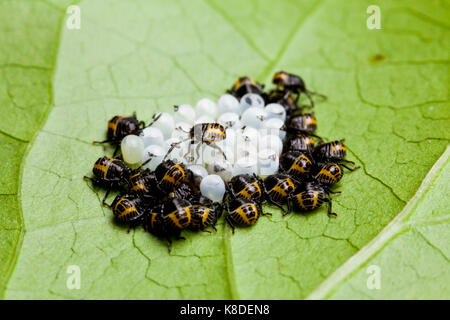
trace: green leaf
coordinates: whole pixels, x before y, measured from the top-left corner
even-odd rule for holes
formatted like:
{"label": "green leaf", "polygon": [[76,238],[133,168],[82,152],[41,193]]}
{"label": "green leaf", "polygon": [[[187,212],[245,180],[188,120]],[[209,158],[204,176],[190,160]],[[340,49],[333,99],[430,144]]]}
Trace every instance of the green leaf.
{"label": "green leaf", "polygon": [[[328,298],[337,299],[400,299],[404,298],[417,299],[442,299],[450,296],[450,270],[449,266],[450,250],[448,231],[450,220],[450,216],[448,210],[450,203],[448,196],[448,182],[450,178],[450,146],[431,169],[418,191],[401,212],[381,233],[338,269],[308,297],[314,299]],[[379,267],[379,287],[367,286],[368,273],[372,274],[369,268],[373,266]]]}
{"label": "green leaf", "polygon": [[[402,268],[417,277],[417,291],[406,292],[403,297],[416,297],[421,290],[423,297],[449,298],[448,289],[429,277],[448,277],[448,252],[446,236],[446,198],[430,190],[431,217],[427,209],[403,209],[417,191],[428,172],[447,147],[449,139],[448,63],[449,7],[440,2],[404,1],[377,1],[382,13],[382,30],[368,30],[366,9],[373,1],[196,1],[81,1],[81,30],[68,30],[65,25],[65,2],[16,1],[1,2],[0,41],[6,44],[0,51],[0,100],[4,117],[0,122],[0,145],[6,152],[1,155],[2,188],[1,195],[5,214],[1,219],[0,256],[2,263],[0,269],[1,289],[5,298],[102,298],[301,299],[310,295],[324,297],[358,297],[367,277],[363,268],[370,260],[360,259],[355,266],[349,264],[387,231],[382,231],[403,210],[409,210],[428,223],[412,228],[408,222],[402,242],[388,241],[380,256],[388,249],[385,266],[378,260],[383,277],[395,277]],[[106,121],[115,114],[137,112],[139,118],[148,121],[155,111],[170,110],[174,104],[191,103],[204,96],[216,98],[242,74],[252,75],[269,86],[271,75],[280,68],[301,74],[310,88],[327,95],[329,100],[318,103],[315,111],[319,122],[319,134],[329,139],[345,138],[350,150],[349,158],[361,164],[362,169],[345,176],[339,187],[344,193],[334,197],[334,209],[340,216],[336,219],[328,217],[324,207],[311,214],[292,214],[283,219],[279,211],[271,207],[265,207],[274,216],[261,218],[255,227],[237,230],[234,236],[221,220],[218,234],[186,233],[187,241],[177,241],[170,256],[166,244],[140,229],[129,232],[113,223],[111,212],[100,206],[101,190],[94,189],[80,177],[90,173],[93,162],[106,151],[89,143],[104,136]],[[69,265],[78,265],[81,271],[81,290],[69,290],[66,286]],[[383,283],[381,292],[363,291],[368,296],[394,297],[398,288]],[[433,176],[442,183],[442,190],[448,189],[448,171],[439,170]],[[341,268],[361,273],[359,278],[352,273],[338,281],[335,275]],[[400,248],[402,253],[397,263],[388,258]],[[423,253],[433,261],[417,262]],[[334,284],[330,290],[321,289],[330,282]],[[424,277],[424,267],[431,273]]]}

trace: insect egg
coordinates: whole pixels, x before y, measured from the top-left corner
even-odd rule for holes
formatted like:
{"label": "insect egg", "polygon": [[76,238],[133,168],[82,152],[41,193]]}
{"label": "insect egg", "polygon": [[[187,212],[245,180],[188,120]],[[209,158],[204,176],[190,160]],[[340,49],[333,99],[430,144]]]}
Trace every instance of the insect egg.
{"label": "insect egg", "polygon": [[242,110],[241,111],[241,106],[239,100],[238,102],[237,98],[232,95],[228,94],[224,94],[219,98],[218,103],[219,111],[220,113],[224,113],[231,112],[240,114]]}
{"label": "insect egg", "polygon": [[142,160],[144,148],[144,143],[141,137],[134,135],[128,135],[121,141],[121,150],[124,161],[129,164],[139,164]]}
{"label": "insect egg", "polygon": [[243,125],[252,127],[257,128],[257,129],[261,127],[262,123],[266,118],[267,116],[267,112],[264,108],[256,107],[250,107],[243,112],[241,119]]}
{"label": "insect egg", "polygon": [[282,141],[278,135],[269,134],[264,136],[260,137],[258,145],[258,148],[260,151],[266,149],[271,149],[275,151],[278,155],[280,155],[282,151],[283,145]]}
{"label": "insect egg", "polygon": [[231,112],[226,112],[219,116],[218,120],[217,122],[223,125],[225,128],[238,129],[242,127],[242,124],[239,118],[239,114]]}
{"label": "insect egg", "polygon": [[212,117],[209,115],[205,115],[198,117],[194,122],[194,124],[207,123],[211,123],[215,122],[213,117]]}
{"label": "insect egg", "polygon": [[189,123],[182,121],[175,123],[175,128],[171,136],[173,138],[181,139],[181,140],[185,139],[189,137],[189,132],[192,126]]}
{"label": "insect egg", "polygon": [[164,138],[168,139],[171,135],[173,130],[174,130],[175,124],[173,117],[169,113],[163,112],[161,113],[155,114],[154,119],[158,119],[154,122],[153,126],[160,129],[163,134]]}
{"label": "insect egg", "polygon": [[152,159],[143,166],[143,167],[151,170],[155,170],[157,166],[161,163],[166,153],[166,149],[158,145],[151,145],[147,147],[146,147],[143,154],[143,158],[142,161],[144,162],[151,158]]}
{"label": "insect egg", "polygon": [[195,109],[197,118],[202,116],[205,115],[211,116],[209,117],[214,118],[217,116],[218,110],[217,106],[215,102],[207,98],[201,98],[197,103]]}
{"label": "insect egg", "polygon": [[277,118],[271,118],[266,120],[262,122],[262,127],[260,130],[261,135],[270,135],[268,134],[278,135],[282,140],[284,139],[286,135],[286,131],[282,130],[284,123],[281,119]]}
{"label": "insect egg", "polygon": [[225,193],[225,184],[221,177],[217,175],[213,174],[212,174],[203,178],[200,184],[200,190],[203,196],[204,196],[215,202],[221,202]]}
{"label": "insect egg", "polygon": [[195,111],[193,107],[191,105],[187,104],[181,104],[183,105],[176,106],[174,112],[174,120],[177,122],[186,122],[192,124],[195,120]]}
{"label": "insect egg", "polygon": [[265,104],[263,99],[260,95],[253,93],[247,93],[241,98],[240,102],[242,109],[243,113],[247,108],[254,107],[263,108]]}
{"label": "insect egg", "polygon": [[237,133],[236,132],[234,129],[229,128],[227,129],[226,130],[226,139],[223,140],[217,143],[218,146],[223,147],[229,147],[234,148],[236,144]]}
{"label": "insect egg", "polygon": [[232,176],[232,165],[229,161],[222,158],[223,159],[216,159],[211,163],[209,164],[208,169],[208,173],[210,174],[214,174],[218,175],[226,182],[230,180]]}
{"label": "insect egg", "polygon": [[277,172],[279,167],[279,158],[277,154],[274,150],[270,149],[262,149],[258,154],[258,174],[263,178],[264,178]]}
{"label": "insect egg", "polygon": [[234,165],[232,173],[233,177],[234,176],[242,174],[256,174],[257,172],[257,160],[254,154],[249,155],[251,156],[246,156],[239,159],[238,159]]}
{"label": "insect egg", "polygon": [[254,143],[257,142],[259,136],[259,132],[256,128],[252,127],[246,127],[237,131],[237,135],[238,135],[237,139],[240,140],[252,142]]}
{"label": "insect egg", "polygon": [[149,146],[150,145],[159,145],[163,146],[164,144],[164,138],[162,133],[161,130],[155,127],[148,127],[144,129],[140,135],[142,138],[144,142],[145,147]]}
{"label": "insect egg", "polygon": [[271,103],[267,105],[266,105],[265,109],[267,112],[267,119],[275,118],[279,118],[280,119],[284,122],[286,119],[286,112],[285,108],[281,105],[277,103]]}

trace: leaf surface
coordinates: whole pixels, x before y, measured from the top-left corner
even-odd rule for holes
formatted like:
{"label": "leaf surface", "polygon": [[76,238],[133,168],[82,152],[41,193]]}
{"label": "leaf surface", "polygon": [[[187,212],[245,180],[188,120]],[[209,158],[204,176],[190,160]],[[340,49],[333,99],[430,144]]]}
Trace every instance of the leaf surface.
{"label": "leaf surface", "polygon": [[[381,1],[382,30],[367,30],[366,23],[368,1],[245,1],[81,1],[81,30],[68,30],[63,20],[65,4],[59,2],[34,4],[55,15],[58,25],[45,24],[49,30],[58,30],[53,37],[41,35],[50,43],[30,48],[28,54],[36,56],[40,77],[47,76],[45,90],[16,69],[6,79],[17,79],[19,90],[12,96],[6,88],[0,96],[13,109],[25,104],[26,115],[35,103],[31,98],[40,99],[40,115],[30,121],[24,116],[2,122],[3,139],[12,140],[10,167],[7,183],[13,199],[6,211],[10,218],[2,229],[15,229],[15,234],[2,233],[1,256],[11,257],[10,267],[0,271],[5,283],[3,293],[6,298],[113,298],[300,299],[318,290],[327,278],[379,234],[400,212],[417,191],[422,181],[446,148],[449,137],[448,66],[448,9],[444,3],[413,1],[406,7],[402,1]],[[106,123],[113,115],[137,112],[139,118],[148,121],[155,111],[171,111],[174,104],[193,103],[202,96],[217,98],[240,74],[252,75],[269,86],[271,75],[280,68],[301,74],[310,88],[327,95],[329,100],[318,103],[315,111],[319,122],[319,134],[329,139],[345,138],[350,150],[349,158],[361,164],[362,169],[345,176],[339,186],[343,194],[334,197],[334,209],[340,216],[336,219],[327,217],[326,207],[308,215],[292,214],[283,219],[277,209],[265,207],[274,216],[261,218],[256,227],[237,230],[235,235],[220,221],[218,234],[186,233],[186,241],[175,242],[172,254],[168,256],[166,244],[140,229],[129,232],[113,223],[111,212],[101,207],[99,201],[104,194],[81,179],[104,150],[89,143],[104,136]],[[81,290],[70,290],[66,287],[67,267],[75,264],[81,268]],[[26,31],[34,35],[43,19],[31,14]],[[430,297],[449,297],[448,288],[433,286],[434,292]],[[30,64],[33,59],[17,54],[17,64]],[[18,43],[10,42],[4,59],[9,59]],[[441,232],[432,233],[442,243],[447,225],[443,222]],[[436,266],[439,275],[445,274],[448,260]],[[28,1],[17,5],[21,12],[30,12]],[[407,247],[413,257],[420,248],[418,244]],[[446,206],[436,206],[436,215],[443,216]],[[23,159],[23,151],[33,135],[27,156]],[[342,295],[358,297],[354,291],[347,290]],[[19,239],[19,245],[9,246],[2,243],[13,243]],[[55,58],[42,63],[52,52]],[[428,221],[427,210],[420,210],[424,217]],[[396,265],[389,265],[384,272],[389,272]],[[43,118],[45,122],[36,133]]]}

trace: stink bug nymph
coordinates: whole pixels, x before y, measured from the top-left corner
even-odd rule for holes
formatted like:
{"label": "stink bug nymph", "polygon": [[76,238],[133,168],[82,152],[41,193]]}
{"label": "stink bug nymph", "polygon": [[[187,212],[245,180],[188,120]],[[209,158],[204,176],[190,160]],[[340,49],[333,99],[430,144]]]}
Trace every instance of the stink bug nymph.
{"label": "stink bug nymph", "polygon": [[332,198],[326,195],[330,192],[325,189],[327,188],[316,182],[309,182],[299,188],[291,198],[293,205],[294,211],[298,212],[307,211],[311,211],[320,207],[323,202],[328,202],[328,214],[330,215],[337,216],[337,214],[332,211]]}
{"label": "stink bug nymph", "polygon": [[289,151],[281,155],[280,164],[280,169],[287,174],[291,175],[297,178],[303,178],[308,177],[313,167],[313,160],[311,156],[305,153],[298,151]]}
{"label": "stink bug nymph", "polygon": [[243,96],[248,93],[254,93],[260,95],[264,97],[265,95],[264,91],[263,90],[264,86],[256,82],[253,78],[244,76],[245,77],[242,77],[238,78],[231,89],[227,90],[227,93],[231,94],[238,98],[239,99]]}
{"label": "stink bug nymph", "polygon": [[328,161],[332,161],[337,163],[347,169],[353,171],[359,168],[359,166],[351,168],[344,164],[343,162],[349,163],[353,165],[355,164],[353,161],[345,160],[346,152],[347,149],[343,142],[344,142],[344,138],[340,140],[332,141],[333,142],[322,143],[315,147],[313,154],[315,160],[323,162]]}
{"label": "stink bug nymph", "polygon": [[114,216],[119,222],[124,223],[129,223],[133,225],[140,223],[146,212],[146,207],[144,204],[143,199],[135,195],[129,194],[122,195],[117,195],[110,207],[112,208]]}
{"label": "stink bug nymph", "polygon": [[219,151],[226,160],[226,155],[220,147],[215,144],[226,139],[226,131],[225,127],[218,123],[200,123],[193,126],[189,132],[189,138],[183,140],[172,144],[171,147],[165,156],[169,155],[176,146],[186,141],[190,140],[189,148],[187,153],[185,157],[190,154],[192,145],[197,143],[196,152],[197,158],[201,156],[199,154],[202,144],[205,144]]}
{"label": "stink bug nymph", "polygon": [[[279,173],[268,176],[264,179],[264,190],[266,195],[266,199],[271,203],[277,206],[282,209],[285,214],[291,211],[290,204],[290,197],[294,192],[296,188],[296,183],[295,179],[288,175]],[[288,209],[287,211],[281,206],[286,203],[287,205]]]}
{"label": "stink bug nymph", "polygon": [[171,160],[165,160],[155,168],[155,175],[158,182],[158,186],[163,190],[167,192],[172,192],[176,186],[181,184],[185,178],[186,174],[186,170],[183,164],[176,163]]}
{"label": "stink bug nymph", "polygon": [[262,188],[263,184],[261,180],[254,175],[245,174],[241,174],[233,177],[228,184],[227,187],[231,196],[239,198],[243,198],[254,201],[259,202],[263,201],[263,190]]}
{"label": "stink bug nymph", "polygon": [[280,71],[274,74],[273,83],[278,87],[283,90],[289,91],[293,93],[297,94],[296,103],[301,93],[305,93],[311,103],[311,107],[314,107],[314,102],[312,99],[312,95],[316,95],[322,98],[326,98],[326,96],[315,92],[309,91],[306,87],[305,83],[302,78],[294,74],[289,73],[282,71]]}
{"label": "stink bug nymph", "polygon": [[232,229],[233,234],[234,233],[235,225],[242,226],[250,226],[256,223],[260,216],[264,214],[259,204],[253,201],[247,199],[239,198],[234,198],[226,203],[226,212],[225,219]]}
{"label": "stink bug nymph", "polygon": [[215,225],[222,212],[222,206],[218,203],[214,203],[207,198],[202,196],[198,196],[197,199],[193,199],[190,201],[192,204],[192,214],[191,223],[189,229],[196,231],[200,230],[209,232],[211,231],[205,230],[209,225],[217,232]]}
{"label": "stink bug nymph", "polygon": [[84,176],[84,179],[89,179],[95,184],[107,189],[107,191],[102,202],[103,206],[105,204],[105,200],[107,197],[111,189],[118,189],[122,187],[126,183],[130,173],[130,169],[121,159],[104,156],[100,158],[96,161],[94,165],[93,170],[94,177],[90,177]]}
{"label": "stink bug nymph", "polygon": [[321,164],[318,167],[317,173],[314,177],[315,180],[322,184],[329,186],[333,185],[340,181],[343,175],[343,171],[339,164],[330,162],[329,163]]}

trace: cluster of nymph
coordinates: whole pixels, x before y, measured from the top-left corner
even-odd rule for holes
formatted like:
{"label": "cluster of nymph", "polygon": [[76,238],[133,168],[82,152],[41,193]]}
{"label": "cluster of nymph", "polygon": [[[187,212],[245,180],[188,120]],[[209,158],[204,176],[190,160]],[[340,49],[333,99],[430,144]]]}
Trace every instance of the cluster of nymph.
{"label": "cluster of nymph", "polygon": [[[102,204],[111,208],[117,221],[133,227],[141,225],[152,234],[168,240],[181,238],[181,231],[185,229],[210,232],[208,226],[215,230],[215,224],[225,210],[225,219],[234,232],[235,226],[252,226],[263,215],[262,204],[267,203],[279,207],[285,215],[291,212],[306,212],[319,208],[324,202],[328,202],[328,215],[338,216],[332,210],[331,194],[338,193],[331,188],[342,179],[344,168],[352,171],[360,167],[348,166],[354,163],[345,159],[346,148],[342,140],[327,142],[315,134],[317,121],[313,113],[302,112],[314,107],[313,96],[326,97],[307,89],[303,80],[297,75],[281,71],[273,76],[274,88],[265,92],[264,86],[249,77],[239,77],[231,89],[216,102],[207,98],[200,99],[194,108],[187,104],[175,105],[173,114],[165,112],[157,113],[148,125],[138,120],[135,114],[128,116],[115,116],[108,121],[107,140],[93,142],[99,144],[108,143],[116,147],[113,155],[100,157],[94,164],[92,177],[84,177],[94,184],[107,190]],[[111,190],[120,191],[111,204],[104,202]],[[300,95],[306,95],[309,105],[299,105]]]}

